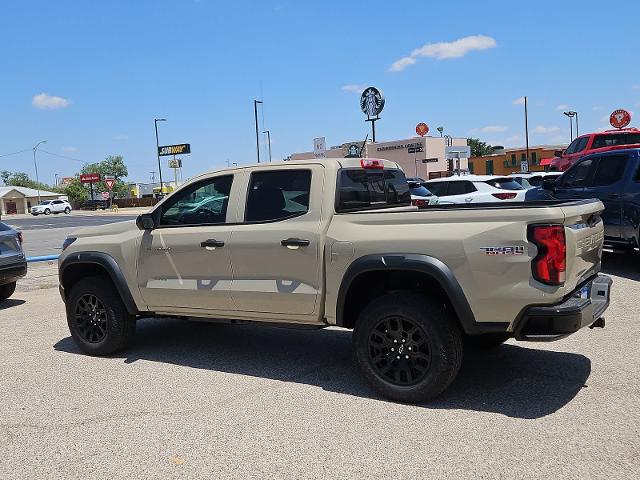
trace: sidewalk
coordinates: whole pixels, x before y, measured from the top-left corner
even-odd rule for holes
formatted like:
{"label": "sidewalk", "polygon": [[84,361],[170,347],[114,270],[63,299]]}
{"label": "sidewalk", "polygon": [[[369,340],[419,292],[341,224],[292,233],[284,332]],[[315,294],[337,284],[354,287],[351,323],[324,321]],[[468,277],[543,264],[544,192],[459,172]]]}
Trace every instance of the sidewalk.
{"label": "sidewalk", "polygon": [[[148,212],[152,207],[133,207],[129,208],[121,208],[116,212],[109,210],[111,209],[94,211],[88,210],[73,210],[71,215],[78,216],[114,215],[137,215]],[[3,215],[1,221],[6,222],[12,219],[17,219],[32,218],[32,214],[7,214]],[[57,215],[65,216],[64,212]],[[43,215],[39,215],[38,217],[43,217]]]}
{"label": "sidewalk", "polygon": [[17,281],[17,291],[20,292],[54,288],[58,286],[58,266],[57,261],[46,261],[48,262],[29,263],[28,268],[27,275]]}

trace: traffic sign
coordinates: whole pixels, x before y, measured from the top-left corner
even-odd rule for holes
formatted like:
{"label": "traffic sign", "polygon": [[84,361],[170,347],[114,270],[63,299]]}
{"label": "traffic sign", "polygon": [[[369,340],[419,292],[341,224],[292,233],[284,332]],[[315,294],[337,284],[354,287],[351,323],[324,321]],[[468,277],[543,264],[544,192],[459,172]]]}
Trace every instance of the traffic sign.
{"label": "traffic sign", "polygon": [[313,139],[314,150],[313,152],[314,158],[318,159],[319,158],[325,158],[326,156],[326,141],[325,137],[319,137]]}
{"label": "traffic sign", "polygon": [[101,192],[101,196],[103,200],[108,200],[110,197],[110,193],[108,192]]}
{"label": "traffic sign", "polygon": [[417,134],[422,137],[426,135],[429,131],[429,126],[425,123],[421,122],[416,125],[416,129],[415,129]]}
{"label": "traffic sign", "polygon": [[112,190],[115,183],[115,178],[105,178],[104,181],[107,187],[110,191]]}
{"label": "traffic sign", "polygon": [[631,113],[623,109],[618,109],[613,111],[610,117],[610,124],[615,128],[622,129],[629,125],[631,118]]}
{"label": "traffic sign", "polygon": [[471,150],[470,146],[446,146],[445,149],[446,159],[466,158],[471,158]]}
{"label": "traffic sign", "polygon": [[80,179],[81,183],[92,183],[99,182],[101,177],[99,173],[91,173],[89,174],[82,174],[80,175]]}

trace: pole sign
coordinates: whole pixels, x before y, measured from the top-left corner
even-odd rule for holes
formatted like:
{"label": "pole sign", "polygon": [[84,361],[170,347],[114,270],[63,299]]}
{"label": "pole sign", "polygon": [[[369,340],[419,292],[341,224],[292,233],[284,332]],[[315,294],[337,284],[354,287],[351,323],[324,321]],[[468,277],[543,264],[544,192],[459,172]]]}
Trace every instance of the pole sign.
{"label": "pole sign", "polygon": [[448,159],[467,158],[471,158],[471,150],[470,146],[446,146],[445,149],[446,158]]}
{"label": "pole sign", "polygon": [[158,155],[161,156],[173,155],[186,154],[191,154],[190,144],[176,144],[178,145],[158,146]]}
{"label": "pole sign", "polygon": [[177,169],[182,167],[182,160],[180,159],[169,159],[168,162],[168,167],[171,168]]}
{"label": "pole sign", "polygon": [[524,161],[521,161],[521,172],[525,173],[529,171],[529,165],[527,161],[526,160],[522,160]]}
{"label": "pole sign", "polygon": [[313,154],[315,159],[321,158],[325,158],[326,156],[326,141],[325,137],[320,137],[318,138],[314,138],[313,142],[314,146]]}
{"label": "pole sign", "polygon": [[109,190],[110,191],[112,190],[116,180],[112,177],[105,177],[104,182]]}
{"label": "pole sign", "polygon": [[384,107],[385,101],[384,96],[380,90],[375,87],[368,87],[362,92],[360,100],[361,111],[369,117],[367,118],[376,117],[380,114]]}
{"label": "pole sign", "polygon": [[429,131],[429,126],[425,123],[421,122],[416,125],[416,129],[415,129],[417,134],[422,137],[426,135]]}
{"label": "pole sign", "polygon": [[615,128],[622,129],[629,125],[631,118],[631,114],[626,110],[622,109],[614,110],[610,116],[610,124]]}
{"label": "pole sign", "polygon": [[108,200],[110,197],[110,193],[108,192],[101,192],[101,196],[103,200]]}
{"label": "pole sign", "polygon": [[91,173],[89,174],[82,174],[80,175],[80,179],[81,183],[94,183],[99,182],[101,178],[99,173]]}

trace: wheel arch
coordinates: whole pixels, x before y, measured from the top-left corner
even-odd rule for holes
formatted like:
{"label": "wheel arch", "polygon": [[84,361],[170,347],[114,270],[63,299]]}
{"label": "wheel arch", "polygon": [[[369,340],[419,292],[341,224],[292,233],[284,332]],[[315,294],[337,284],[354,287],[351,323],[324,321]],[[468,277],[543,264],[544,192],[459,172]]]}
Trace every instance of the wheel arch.
{"label": "wheel arch", "polygon": [[[463,290],[449,267],[440,260],[426,255],[415,254],[392,253],[394,254],[376,254],[363,256],[351,263],[344,276],[338,293],[337,308],[337,325],[352,329],[355,324],[355,314],[353,310],[359,311],[364,305],[349,305],[350,298],[354,293],[359,283],[368,278],[372,279],[376,285],[372,288],[380,288],[379,282],[380,278],[386,280],[395,274],[412,276],[412,278],[428,282],[428,287],[438,295],[444,296],[455,313],[461,328],[466,334],[478,334],[478,326]],[[367,298],[367,302],[385,292],[375,291]]]}
{"label": "wheel arch", "polygon": [[97,275],[103,275],[110,279],[129,313],[135,315],[140,313],[131,294],[125,278],[120,268],[114,258],[107,254],[102,252],[90,252],[80,252],[74,253],[65,258],[60,265],[59,270],[59,280],[61,287],[61,292],[65,301],[72,286],[85,277]]}

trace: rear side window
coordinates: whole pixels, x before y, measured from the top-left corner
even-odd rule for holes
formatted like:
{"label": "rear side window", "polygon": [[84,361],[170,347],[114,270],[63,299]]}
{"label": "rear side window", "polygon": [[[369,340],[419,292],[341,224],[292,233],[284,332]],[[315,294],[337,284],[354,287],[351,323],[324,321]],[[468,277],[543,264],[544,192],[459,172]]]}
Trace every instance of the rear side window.
{"label": "rear side window", "polygon": [[507,190],[524,190],[523,186],[514,179],[508,178],[501,178],[497,179],[487,180],[485,183],[496,188]]}
{"label": "rear side window", "polygon": [[615,146],[619,145],[640,144],[640,133],[622,133],[618,134],[611,134],[599,135],[595,137],[591,148],[594,149]]}
{"label": "rear side window", "polygon": [[336,211],[346,211],[358,209],[379,208],[410,205],[411,201],[411,196],[408,183],[404,174],[401,170],[344,169],[339,172],[338,183],[338,197]]}
{"label": "rear side window", "polygon": [[607,156],[601,157],[595,171],[595,175],[592,177],[592,181],[587,181],[586,186],[603,186],[610,185],[617,182],[623,177],[627,162],[628,157],[625,155],[617,155],[613,156]]}
{"label": "rear side window", "polygon": [[277,221],[302,215],[309,210],[309,198],[311,183],[311,170],[288,170],[257,172],[251,173],[245,216],[245,222]]}

